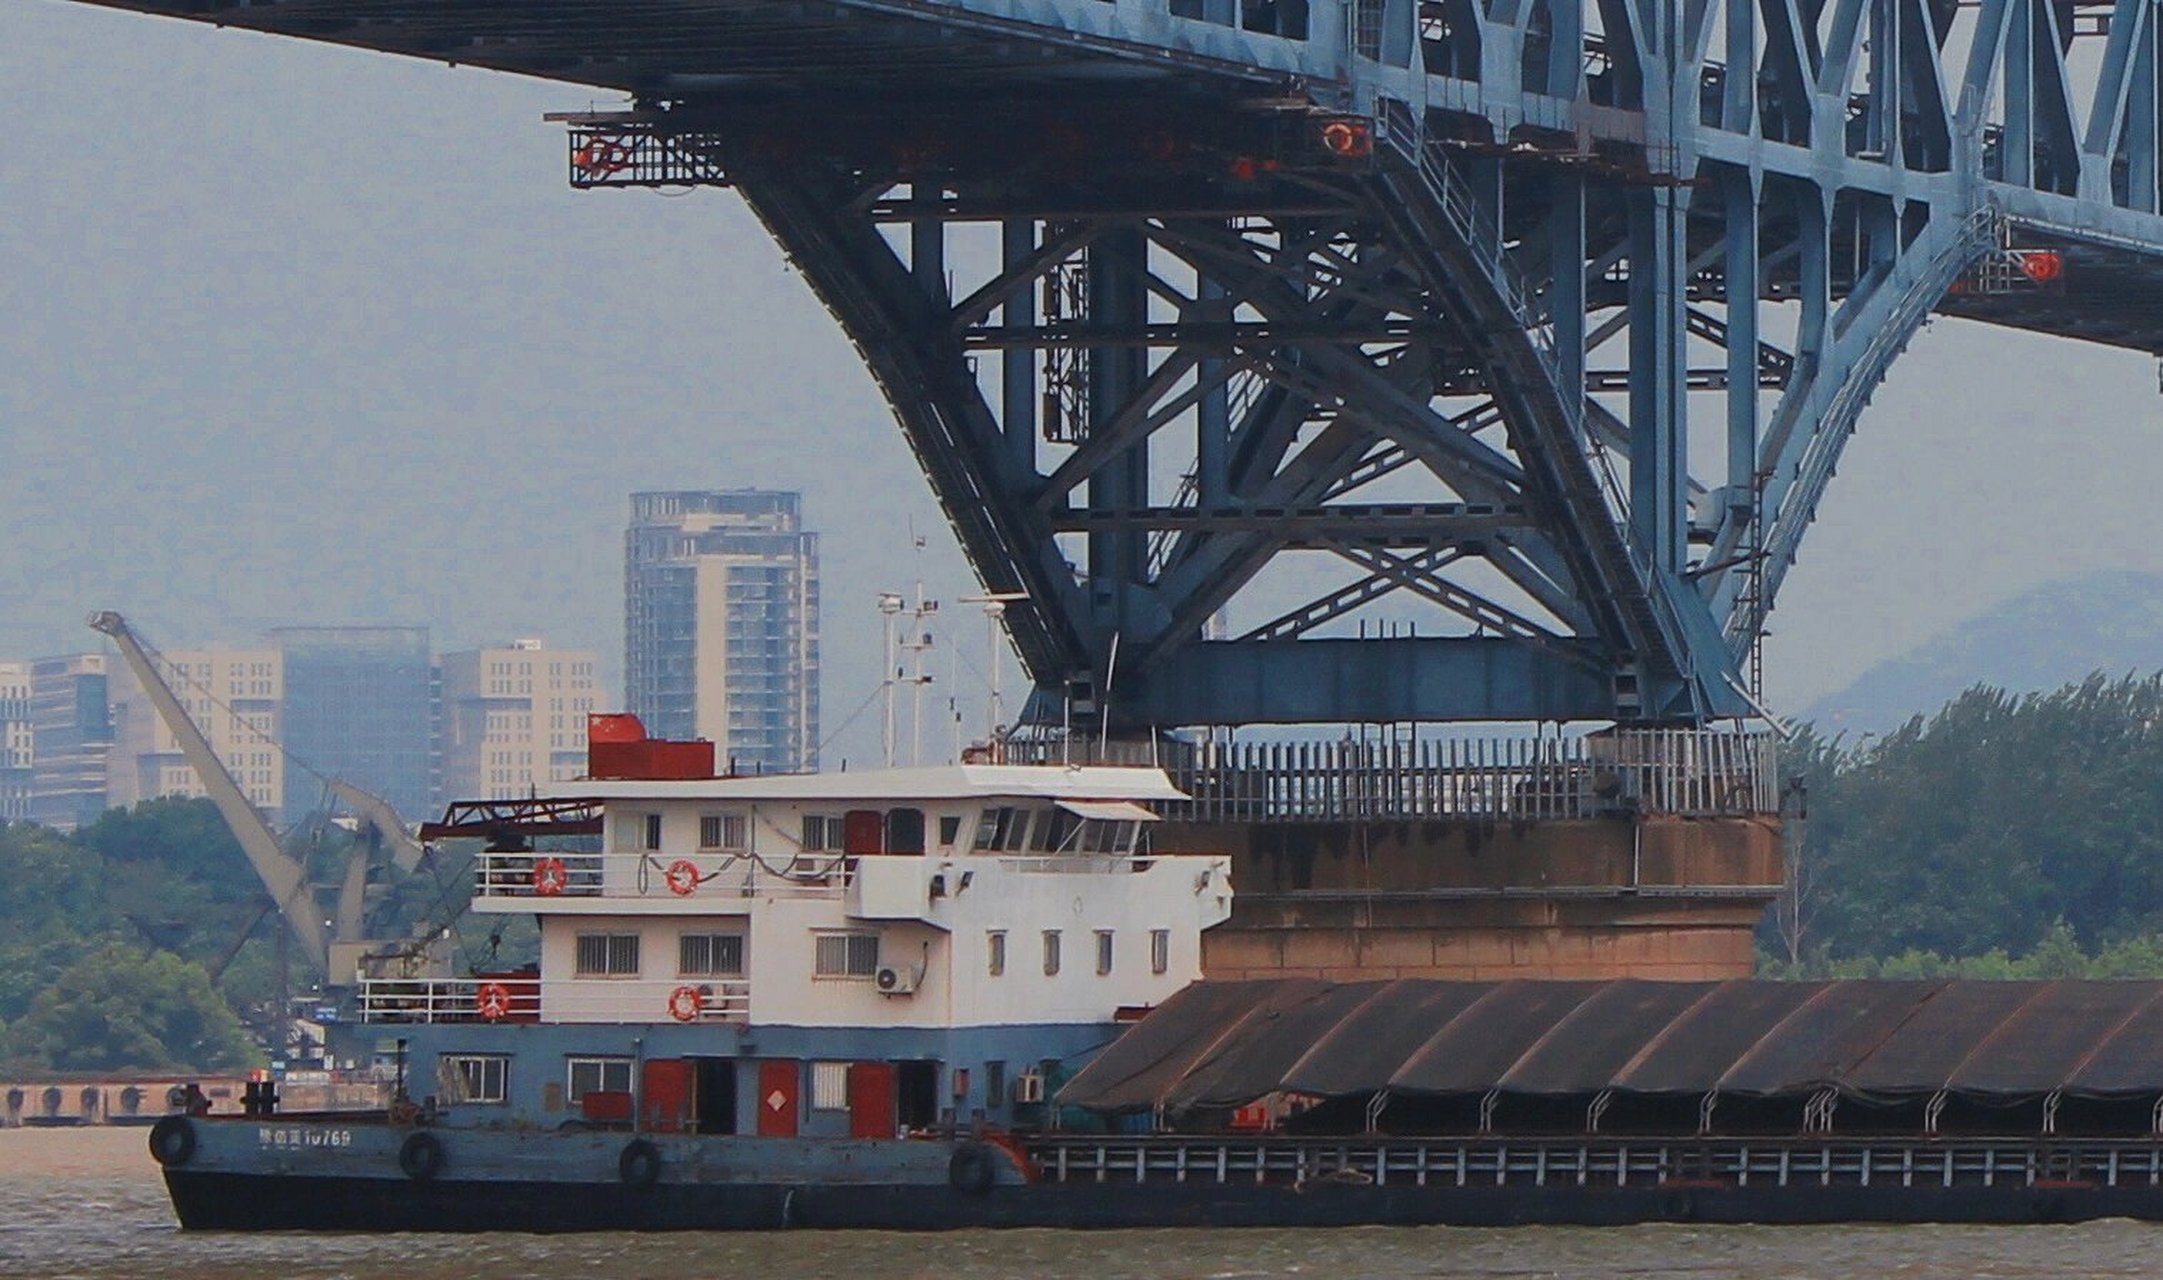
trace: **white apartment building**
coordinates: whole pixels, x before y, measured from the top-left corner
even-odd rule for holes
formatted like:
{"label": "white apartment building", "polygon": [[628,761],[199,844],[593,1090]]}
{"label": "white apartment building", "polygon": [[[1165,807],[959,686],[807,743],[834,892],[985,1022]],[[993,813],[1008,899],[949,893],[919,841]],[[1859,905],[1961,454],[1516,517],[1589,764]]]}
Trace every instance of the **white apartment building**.
{"label": "white apartment building", "polygon": [[519,639],[505,645],[442,655],[439,660],[441,792],[446,800],[512,798],[531,794],[552,782],[580,777],[586,763],[586,716],[597,709],[595,686],[597,656],[593,651],[550,649],[539,639]]}
{"label": "white apartment building", "polygon": [[26,661],[0,661],[0,821],[22,821],[28,818],[34,763],[34,729],[31,714],[31,664]]}
{"label": "white apartment building", "polygon": [[[263,648],[167,651],[162,674],[251,803],[276,826],[284,803],[288,762],[279,746],[285,670],[279,650]],[[122,808],[159,796],[195,797],[207,794],[176,740],[125,663],[114,663],[110,675],[113,734],[106,784],[108,804]]]}

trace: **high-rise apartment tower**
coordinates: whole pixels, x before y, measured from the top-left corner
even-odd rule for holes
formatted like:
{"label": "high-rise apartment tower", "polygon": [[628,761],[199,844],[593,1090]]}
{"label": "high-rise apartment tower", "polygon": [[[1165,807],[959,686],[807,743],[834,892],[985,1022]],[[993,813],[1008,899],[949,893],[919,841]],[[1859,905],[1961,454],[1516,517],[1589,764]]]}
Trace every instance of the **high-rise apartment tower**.
{"label": "high-rise apartment tower", "polygon": [[816,769],[818,733],[818,580],[816,535],[802,528],[801,496],[793,492],[740,490],[634,493],[626,546],[626,701],[656,737],[713,740],[718,760],[741,772],[790,772]]}

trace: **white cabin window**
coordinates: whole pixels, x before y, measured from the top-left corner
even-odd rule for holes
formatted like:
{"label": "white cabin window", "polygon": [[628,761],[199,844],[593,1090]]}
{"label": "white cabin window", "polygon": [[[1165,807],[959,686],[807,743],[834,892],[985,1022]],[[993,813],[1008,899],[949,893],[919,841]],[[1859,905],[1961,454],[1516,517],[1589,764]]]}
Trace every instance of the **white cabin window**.
{"label": "white cabin window", "polygon": [[738,977],[744,973],[744,937],[737,934],[685,933],[679,937],[679,973],[683,976],[705,976]]}
{"label": "white cabin window", "polygon": [[1150,932],[1151,960],[1151,970],[1153,974],[1162,975],[1168,973],[1170,958],[1170,931],[1166,929],[1155,929]]}
{"label": "white cabin window", "polygon": [[575,973],[579,976],[637,976],[640,969],[640,936],[636,934],[593,934],[578,934],[576,941]]}
{"label": "white cabin window", "polygon": [[703,849],[742,849],[748,847],[748,822],[745,814],[708,814],[701,816],[699,845]]}
{"label": "white cabin window", "polygon": [[1114,930],[1095,930],[1096,956],[1096,971],[1099,976],[1111,974],[1113,968],[1114,952]]}
{"label": "white cabin window", "polygon": [[1003,930],[987,931],[988,957],[988,975],[994,977],[1003,976],[1006,967],[1007,933]]}
{"label": "white cabin window", "polygon": [[811,1065],[810,1107],[814,1110],[840,1111],[849,1109],[848,1087],[850,1062],[814,1061]]}
{"label": "white cabin window", "polygon": [[443,1055],[439,1060],[439,1085],[454,1103],[501,1104],[507,1100],[508,1055]]}
{"label": "white cabin window", "polygon": [[879,935],[864,933],[829,933],[815,936],[814,977],[822,978],[871,979],[878,969]]}
{"label": "white cabin window", "polygon": [[662,815],[658,813],[627,813],[618,817],[615,824],[615,846],[619,851],[656,850],[661,847]]}
{"label": "white cabin window", "polygon": [[801,850],[809,852],[841,851],[844,847],[844,819],[838,815],[806,814],[802,819]]}
{"label": "white cabin window", "polygon": [[1043,972],[1048,976],[1054,976],[1059,973],[1061,965],[1061,930],[1045,930],[1042,934],[1043,962]]}
{"label": "white cabin window", "polygon": [[567,1090],[570,1103],[575,1106],[585,1094],[591,1092],[630,1092],[632,1088],[632,1060],[627,1057],[572,1057],[567,1060]]}

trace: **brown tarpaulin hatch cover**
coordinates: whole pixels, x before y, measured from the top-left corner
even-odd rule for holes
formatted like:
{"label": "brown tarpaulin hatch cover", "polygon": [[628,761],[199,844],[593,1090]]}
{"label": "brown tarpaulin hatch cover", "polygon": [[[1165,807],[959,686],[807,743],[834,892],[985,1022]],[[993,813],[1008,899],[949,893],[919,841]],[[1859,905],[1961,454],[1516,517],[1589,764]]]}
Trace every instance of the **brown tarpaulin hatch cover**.
{"label": "brown tarpaulin hatch cover", "polygon": [[1830,1088],[1870,1098],[1953,1093],[1984,1097],[2163,1094],[2163,983],[2146,981],[1887,981],[1670,983],[1644,980],[1459,982],[1419,979],[1334,983],[1310,979],[1265,979],[1191,984],[1111,1045],[1062,1089],[1061,1102],[1106,1112],[1238,1106],[1281,1090],[1335,1098],[1378,1093],[1576,1095],[1599,1093],[1790,1095]]}

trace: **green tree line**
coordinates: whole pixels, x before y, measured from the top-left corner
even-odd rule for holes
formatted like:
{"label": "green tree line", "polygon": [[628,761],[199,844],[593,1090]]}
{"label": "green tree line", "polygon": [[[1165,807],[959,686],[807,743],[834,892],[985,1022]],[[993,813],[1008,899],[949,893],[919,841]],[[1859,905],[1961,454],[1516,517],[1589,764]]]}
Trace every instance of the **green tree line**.
{"label": "green tree line", "polygon": [[[208,800],[164,798],[108,813],[72,835],[24,822],[0,826],[0,961],[0,1068],[11,1071],[222,1070],[260,1064],[279,1015],[278,918],[238,845]],[[437,867],[382,886],[388,897],[376,915],[386,936],[398,936],[421,921],[453,919],[470,897],[470,879],[457,868]],[[320,826],[287,842],[307,857],[318,880],[330,880],[354,847],[354,836],[334,826]],[[289,957],[289,989],[303,993],[321,978],[296,955]]]}
{"label": "green tree line", "polygon": [[2053,691],[2021,695],[1981,686],[1883,736],[1851,741],[1806,730],[1786,746],[1783,770],[1804,783],[1807,807],[1790,817],[1793,859],[1789,900],[1775,906],[1762,939],[1770,976],[2163,977],[2163,677],[2109,679],[2099,675]]}

